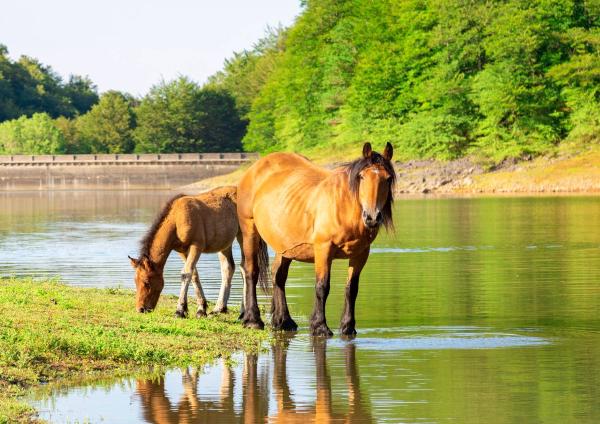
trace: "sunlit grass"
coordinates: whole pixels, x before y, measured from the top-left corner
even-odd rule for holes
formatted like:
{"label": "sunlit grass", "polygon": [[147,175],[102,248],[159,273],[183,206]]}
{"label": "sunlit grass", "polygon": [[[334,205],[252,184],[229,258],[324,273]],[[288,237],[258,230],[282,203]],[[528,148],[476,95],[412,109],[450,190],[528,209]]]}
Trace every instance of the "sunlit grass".
{"label": "sunlit grass", "polygon": [[86,289],[70,287],[57,282],[10,278],[0,280],[0,423],[25,418],[33,411],[24,404],[15,400],[27,388],[46,381],[103,372],[127,373],[144,366],[170,366],[206,363],[218,357],[227,356],[237,350],[256,351],[269,336],[267,332],[244,329],[236,320],[237,314],[233,311],[228,314],[199,319],[174,319],[176,300],[175,296],[162,296],[157,308],[152,314],[138,314],[134,308],[134,292],[127,290]]}

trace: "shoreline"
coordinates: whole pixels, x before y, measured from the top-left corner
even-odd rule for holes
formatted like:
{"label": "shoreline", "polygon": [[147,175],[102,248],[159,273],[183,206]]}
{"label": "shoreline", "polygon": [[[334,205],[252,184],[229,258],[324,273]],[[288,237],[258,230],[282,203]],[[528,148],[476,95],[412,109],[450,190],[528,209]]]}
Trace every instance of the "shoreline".
{"label": "shoreline", "polygon": [[36,421],[36,411],[27,402],[25,396],[28,391],[50,383],[65,384],[75,379],[96,379],[107,375],[120,376],[151,373],[150,368],[159,369],[167,367],[206,364],[220,357],[228,357],[236,351],[259,351],[263,343],[270,339],[270,332],[244,329],[237,320],[237,311],[231,307],[229,313],[199,319],[175,319],[173,314],[177,300],[176,296],[162,295],[157,308],[150,314],[139,314],[134,307],[134,290],[78,288],[54,281],[16,278],[0,278],[0,423]]}
{"label": "shoreline", "polygon": [[[600,147],[580,152],[555,156],[544,156],[522,160],[506,160],[497,164],[486,164],[474,158],[467,157],[450,161],[428,160],[417,160],[393,163],[397,173],[397,180],[395,195],[401,198],[408,196],[420,196],[427,197],[440,195],[454,197],[468,197],[506,195],[600,195]],[[193,194],[223,185],[236,185],[246,168],[243,167],[229,174],[201,180],[176,189],[187,194]],[[332,168],[340,165],[342,161],[333,161],[324,166]]]}

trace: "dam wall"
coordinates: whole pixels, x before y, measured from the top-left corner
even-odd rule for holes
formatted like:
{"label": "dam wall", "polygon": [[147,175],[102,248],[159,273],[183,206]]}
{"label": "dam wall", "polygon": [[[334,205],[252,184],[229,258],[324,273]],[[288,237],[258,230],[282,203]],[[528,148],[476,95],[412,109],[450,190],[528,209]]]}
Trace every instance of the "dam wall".
{"label": "dam wall", "polygon": [[74,155],[0,155],[0,190],[61,190],[112,189],[123,190],[144,189],[172,189],[204,179],[232,172],[242,165],[250,163],[259,157],[254,153],[187,153],[183,154],[96,154]]}

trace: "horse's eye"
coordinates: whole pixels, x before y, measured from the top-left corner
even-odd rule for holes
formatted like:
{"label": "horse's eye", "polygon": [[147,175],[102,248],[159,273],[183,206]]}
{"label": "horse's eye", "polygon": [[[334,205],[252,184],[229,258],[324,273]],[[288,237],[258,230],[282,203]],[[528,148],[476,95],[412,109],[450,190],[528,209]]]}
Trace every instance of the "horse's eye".
{"label": "horse's eye", "polygon": [[359,174],[359,179],[362,179],[360,180],[364,179],[364,176],[362,174]]}
{"label": "horse's eye", "polygon": [[144,280],[144,285],[146,286],[150,286],[150,281],[148,280]]}

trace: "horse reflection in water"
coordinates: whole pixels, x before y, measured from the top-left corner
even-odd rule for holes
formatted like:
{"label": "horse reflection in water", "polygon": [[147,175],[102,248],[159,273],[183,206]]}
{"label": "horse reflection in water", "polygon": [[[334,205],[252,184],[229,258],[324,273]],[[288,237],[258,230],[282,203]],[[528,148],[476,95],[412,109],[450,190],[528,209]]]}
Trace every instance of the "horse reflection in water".
{"label": "horse reflection in water", "polygon": [[[360,389],[359,378],[355,357],[355,345],[350,343],[344,347],[346,383],[348,394],[348,405],[340,408],[333,408],[331,378],[328,370],[326,358],[326,340],[314,339],[312,344],[316,366],[316,399],[312,405],[296,405],[288,384],[287,365],[287,354],[290,338],[286,337],[272,348],[273,367],[272,384],[273,397],[269,397],[269,382],[266,373],[259,373],[257,355],[245,354],[242,376],[242,396],[235,408],[234,395],[234,372],[223,361],[219,396],[219,400],[202,400],[197,391],[203,380],[197,370],[184,369],[182,378],[183,394],[175,405],[168,397],[163,377],[157,380],[138,380],[136,390],[142,405],[144,421],[155,423],[213,423],[234,422],[251,423],[258,422],[281,423],[298,423],[314,422],[318,423],[349,422],[373,422],[369,409],[368,400],[362,398]],[[275,400],[275,405],[269,405],[270,398]]]}

